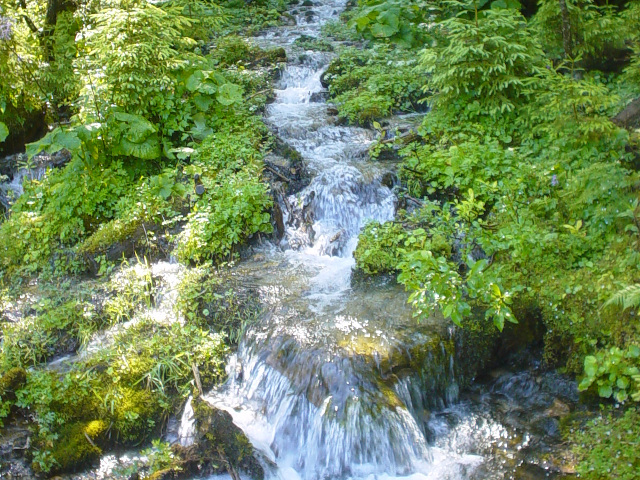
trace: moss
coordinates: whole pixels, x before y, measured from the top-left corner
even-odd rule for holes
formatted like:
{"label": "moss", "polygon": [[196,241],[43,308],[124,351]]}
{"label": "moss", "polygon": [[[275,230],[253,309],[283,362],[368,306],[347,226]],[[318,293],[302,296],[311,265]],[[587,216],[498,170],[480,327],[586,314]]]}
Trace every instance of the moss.
{"label": "moss", "polygon": [[115,219],[104,224],[95,232],[84,241],[78,248],[78,252],[82,255],[94,256],[105,252],[114,245],[125,242],[136,237],[141,226],[142,222],[138,219],[126,222],[120,219]]}
{"label": "moss", "polygon": [[455,350],[456,354],[455,360],[458,380],[463,387],[477,376],[482,374],[497,361],[496,356],[496,347],[502,340],[500,333],[494,326],[492,322],[486,319],[483,311],[476,310],[472,313],[471,317],[465,320],[463,329],[456,329],[456,346]]}
{"label": "moss", "polygon": [[27,373],[22,367],[16,367],[7,371],[0,379],[0,399],[7,400],[15,399],[15,392],[24,386],[27,380]]}
{"label": "moss", "polygon": [[167,480],[179,478],[183,477],[181,470],[175,467],[170,467],[172,468],[167,468],[153,473],[145,478],[148,480]]}
{"label": "moss", "polygon": [[85,423],[74,423],[64,426],[61,430],[52,450],[52,456],[56,463],[55,471],[60,472],[64,472],[73,471],[88,465],[99,458],[102,451],[97,445],[108,428],[107,423],[101,420],[95,420]]}
{"label": "moss", "polygon": [[405,408],[405,406],[396,393],[391,387],[384,383],[379,384],[380,389],[380,393],[383,398],[385,406],[393,410],[400,408]]}
{"label": "moss", "polygon": [[247,472],[252,478],[262,480],[264,476],[264,472],[261,466],[254,456],[254,449],[247,437],[234,423],[229,413],[211,406],[198,398],[194,398],[193,403],[197,432],[197,441],[201,458],[211,460],[220,459],[222,464],[228,461],[235,469]]}
{"label": "moss", "polygon": [[136,444],[146,439],[160,426],[163,410],[159,400],[159,395],[155,395],[151,392],[146,390],[127,388],[123,388],[117,393],[120,399],[117,403],[113,416],[113,428],[118,438],[119,442],[126,444]]}
{"label": "moss", "polygon": [[271,66],[277,63],[286,61],[286,51],[282,48],[277,48],[265,50],[251,44],[242,38],[238,36],[231,35],[218,40],[216,47],[210,54],[213,60],[218,62],[222,66],[227,66],[237,64],[248,64],[252,66]]}

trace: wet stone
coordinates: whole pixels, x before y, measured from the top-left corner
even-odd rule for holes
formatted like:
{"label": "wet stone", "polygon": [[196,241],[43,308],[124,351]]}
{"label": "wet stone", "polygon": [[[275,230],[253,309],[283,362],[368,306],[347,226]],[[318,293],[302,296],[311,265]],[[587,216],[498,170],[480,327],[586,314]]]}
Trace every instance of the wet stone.
{"label": "wet stone", "polygon": [[235,425],[230,414],[211,405],[199,398],[194,398],[193,403],[196,431],[194,444],[188,447],[175,446],[175,450],[182,458],[188,469],[197,472],[209,471],[213,473],[229,472],[233,474],[239,471],[245,473],[252,479],[259,480],[264,479],[264,469],[254,455],[254,449],[250,442],[240,428]]}

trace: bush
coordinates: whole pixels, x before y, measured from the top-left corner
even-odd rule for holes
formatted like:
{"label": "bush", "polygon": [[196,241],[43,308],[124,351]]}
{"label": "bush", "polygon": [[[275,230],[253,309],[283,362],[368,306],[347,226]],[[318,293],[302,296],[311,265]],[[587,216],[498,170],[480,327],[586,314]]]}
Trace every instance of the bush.
{"label": "bush", "polygon": [[208,269],[200,267],[186,272],[178,288],[178,298],[176,302],[176,310],[187,319],[189,323],[204,328],[208,328],[227,337],[231,344],[236,344],[240,341],[247,325],[256,318],[260,308],[257,299],[251,297],[251,293],[244,292],[233,284],[233,279],[231,275],[220,270]]}
{"label": "bush", "polygon": [[4,337],[0,353],[1,364],[4,369],[15,367],[25,367],[37,365],[50,359],[56,355],[72,352],[93,333],[103,326],[103,321],[96,313],[92,304],[71,300],[56,306],[36,307],[36,313],[17,323],[4,327],[2,332]]}
{"label": "bush", "polygon": [[329,90],[333,101],[338,107],[340,117],[347,119],[353,124],[368,125],[374,120],[389,116],[395,110],[407,112],[414,111],[420,108],[419,102],[423,95],[421,88],[423,84],[422,74],[416,70],[415,56],[408,51],[386,47],[379,47],[372,49],[362,50],[348,49],[341,52],[339,58],[333,61],[328,68],[324,78],[329,84]]}
{"label": "bush", "polygon": [[242,126],[240,130],[232,126],[211,136],[199,147],[196,158],[189,171],[201,176],[204,192],[197,200],[187,219],[188,223],[179,237],[176,253],[181,260],[200,262],[211,259],[218,261],[230,256],[236,247],[256,233],[270,233],[272,229],[269,210],[272,204],[267,187],[260,179],[262,166],[259,146],[261,138],[247,126]]}
{"label": "bush", "polygon": [[407,236],[402,225],[391,223],[380,224],[375,221],[366,225],[359,237],[357,247],[353,254],[356,261],[357,267],[367,274],[391,273],[396,271],[403,251],[404,242]]}

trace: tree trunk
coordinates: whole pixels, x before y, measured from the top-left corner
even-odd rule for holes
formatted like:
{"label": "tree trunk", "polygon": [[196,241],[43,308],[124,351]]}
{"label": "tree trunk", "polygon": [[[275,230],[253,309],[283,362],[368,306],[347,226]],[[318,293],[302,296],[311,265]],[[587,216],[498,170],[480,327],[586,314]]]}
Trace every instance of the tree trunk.
{"label": "tree trunk", "polygon": [[617,125],[624,128],[635,127],[640,125],[640,97],[634,100],[625,107],[621,112],[611,119],[612,122]]}
{"label": "tree trunk", "polygon": [[55,60],[53,50],[53,39],[52,39],[56,26],[58,13],[59,13],[65,8],[66,0],[47,0],[47,6],[43,31],[43,55],[49,62],[53,62]]}
{"label": "tree trunk", "polygon": [[572,36],[570,18],[566,3],[566,0],[558,0],[560,8],[562,20],[562,26],[563,46],[565,53],[565,58],[573,58],[572,45]]}

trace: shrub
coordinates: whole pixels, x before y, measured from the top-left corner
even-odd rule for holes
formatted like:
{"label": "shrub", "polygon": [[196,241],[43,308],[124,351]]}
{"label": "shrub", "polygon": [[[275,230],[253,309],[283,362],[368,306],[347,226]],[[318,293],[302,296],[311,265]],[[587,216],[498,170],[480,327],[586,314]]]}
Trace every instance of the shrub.
{"label": "shrub", "polygon": [[416,111],[419,107],[419,101],[422,97],[421,88],[423,84],[422,74],[416,70],[415,56],[406,51],[389,47],[376,47],[378,48],[360,51],[352,49],[345,50],[328,68],[324,78],[329,84],[329,90],[333,101],[337,104],[340,116],[356,124],[366,125],[377,119],[389,116],[395,110],[406,111]]}
{"label": "shrub", "polygon": [[235,248],[256,233],[268,233],[272,231],[269,209],[272,204],[267,187],[260,179],[262,166],[260,152],[258,148],[260,139],[254,131],[243,129],[239,131],[232,127],[230,131],[226,129],[209,137],[198,149],[197,156],[189,172],[199,173],[205,191],[197,200],[187,219],[188,223],[179,237],[176,253],[181,260],[200,262],[211,259],[219,261],[233,253]]}

